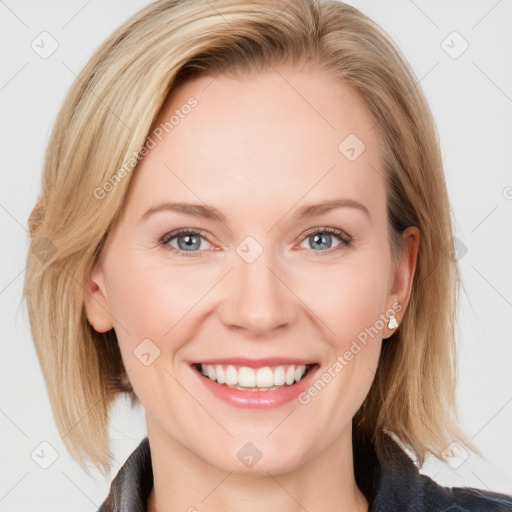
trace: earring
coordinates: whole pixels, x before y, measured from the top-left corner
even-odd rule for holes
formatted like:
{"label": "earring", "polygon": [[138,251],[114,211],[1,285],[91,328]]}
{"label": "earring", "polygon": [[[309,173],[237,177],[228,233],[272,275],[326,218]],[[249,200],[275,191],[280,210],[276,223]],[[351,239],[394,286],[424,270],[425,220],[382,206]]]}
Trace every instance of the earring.
{"label": "earring", "polygon": [[388,324],[388,328],[390,329],[394,329],[399,326],[394,315],[391,315]]}

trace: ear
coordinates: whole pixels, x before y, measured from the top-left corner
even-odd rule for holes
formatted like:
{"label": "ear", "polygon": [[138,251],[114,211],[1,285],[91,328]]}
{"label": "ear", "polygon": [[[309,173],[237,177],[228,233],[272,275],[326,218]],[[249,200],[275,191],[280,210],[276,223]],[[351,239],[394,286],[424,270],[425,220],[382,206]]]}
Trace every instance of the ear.
{"label": "ear", "polygon": [[[387,309],[394,309],[393,304],[400,303],[401,309],[394,315],[399,325],[404,315],[409,301],[413,279],[415,273],[417,260],[420,236],[419,228],[412,226],[404,230],[402,234],[402,239],[405,245],[397,265],[387,303]],[[389,329],[386,323],[385,331],[388,331],[388,338],[396,329]]]}
{"label": "ear", "polygon": [[84,304],[87,318],[89,322],[97,332],[107,332],[113,328],[113,324],[109,306],[108,298],[104,282],[104,271],[99,262],[94,267],[90,275],[86,278],[84,286]]}

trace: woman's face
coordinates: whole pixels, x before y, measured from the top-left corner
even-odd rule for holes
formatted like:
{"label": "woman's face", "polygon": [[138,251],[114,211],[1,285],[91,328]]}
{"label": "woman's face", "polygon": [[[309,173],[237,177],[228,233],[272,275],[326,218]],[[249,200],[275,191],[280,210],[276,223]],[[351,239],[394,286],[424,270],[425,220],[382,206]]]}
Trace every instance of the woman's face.
{"label": "woman's face", "polygon": [[[124,209],[113,230],[99,265],[94,270],[85,303],[89,320],[98,332],[115,328],[126,369],[135,392],[145,408],[148,431],[225,471],[277,474],[297,467],[328,449],[351,430],[351,419],[367,395],[376,370],[383,338],[391,336],[386,321],[393,312],[400,323],[414,272],[416,253],[403,257],[397,271],[393,271],[387,236],[386,197],[376,129],[363,103],[353,91],[326,75],[282,68],[244,79],[202,77],[179,87],[165,104],[155,126],[167,126],[151,134],[151,148],[134,172]],[[211,362],[204,370],[220,380],[235,378],[246,389],[256,382],[261,386],[280,384],[279,390],[259,391],[234,390],[203,375],[194,364]],[[300,364],[314,364],[299,383],[282,386],[282,380],[301,373]],[[253,468],[247,458],[259,459]]]}

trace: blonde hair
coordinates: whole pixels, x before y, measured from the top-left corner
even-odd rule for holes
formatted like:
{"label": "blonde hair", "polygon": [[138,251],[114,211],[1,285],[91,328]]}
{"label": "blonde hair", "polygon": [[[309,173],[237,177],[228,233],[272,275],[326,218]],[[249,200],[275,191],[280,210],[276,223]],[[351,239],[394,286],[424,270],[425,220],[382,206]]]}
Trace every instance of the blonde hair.
{"label": "blonde hair", "polygon": [[382,142],[382,161],[386,180],[390,248],[395,262],[402,249],[400,233],[409,226],[417,226],[422,236],[410,300],[401,325],[383,345],[379,367],[369,393],[354,419],[355,434],[372,436],[380,453],[384,431],[392,432],[415,453],[420,466],[429,452],[439,458],[449,443],[457,439],[479,453],[455,422],[455,318],[460,282],[456,261],[452,257],[452,222],[437,134],[429,107],[410,66],[382,29],[358,10],[338,1],[295,0],[291,2],[276,0],[159,0],[145,7],[120,26],[95,52],[67,94],[54,126],[45,157],[40,196],[29,218],[30,244],[24,290],[34,340],[59,432],[72,456],[85,468],[87,457],[103,472],[110,469],[112,460],[108,430],[110,407],[119,393],[127,393],[134,405],[138,401],[124,369],[115,332],[97,333],[87,321],[84,308],[84,286],[121,209],[138,157],[165,99],[174,88],[197,75],[225,73],[242,76],[285,63],[326,71],[357,91],[370,111]]}

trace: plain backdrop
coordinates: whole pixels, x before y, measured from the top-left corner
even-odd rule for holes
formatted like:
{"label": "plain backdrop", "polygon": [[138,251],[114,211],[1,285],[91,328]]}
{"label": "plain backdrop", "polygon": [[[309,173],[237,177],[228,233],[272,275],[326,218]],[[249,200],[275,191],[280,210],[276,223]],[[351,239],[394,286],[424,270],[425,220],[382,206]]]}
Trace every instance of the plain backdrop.
{"label": "plain backdrop", "polygon": [[[411,64],[431,106],[441,141],[448,189],[454,212],[459,262],[464,284],[458,327],[460,415],[462,426],[485,455],[485,460],[472,454],[456,468],[431,457],[421,471],[444,485],[463,485],[512,493],[512,341],[510,331],[512,312],[512,69],[512,0],[434,1],[418,0],[348,1],[375,20],[393,38]],[[89,477],[67,453],[56,428],[31,336],[25,304],[21,302],[28,239],[27,218],[39,193],[43,154],[59,107],[69,87],[96,47],[121,23],[148,2],[144,0],[54,0],[50,1],[0,0],[1,68],[0,74],[1,148],[0,224],[1,228],[0,306],[2,331],[0,366],[0,443],[1,447],[0,512],[63,511],[95,512],[108,492],[110,482],[123,462],[146,434],[143,409],[130,410],[126,401],[120,400],[113,413],[111,432],[117,466],[105,479],[94,470]],[[46,56],[36,47],[41,38],[45,38]]]}

